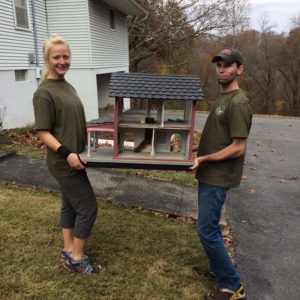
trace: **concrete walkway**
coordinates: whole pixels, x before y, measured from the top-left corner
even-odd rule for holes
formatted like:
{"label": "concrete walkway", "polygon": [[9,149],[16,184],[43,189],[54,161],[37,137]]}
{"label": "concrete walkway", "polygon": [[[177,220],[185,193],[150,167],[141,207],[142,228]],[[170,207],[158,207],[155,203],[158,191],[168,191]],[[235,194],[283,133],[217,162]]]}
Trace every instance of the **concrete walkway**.
{"label": "concrete walkway", "polygon": [[[197,217],[197,202],[196,187],[188,187],[165,181],[146,178],[109,169],[87,169],[90,180],[98,199],[108,199],[125,205],[144,208],[185,216]],[[59,191],[59,186],[47,171],[45,161],[41,159],[31,158],[20,156],[10,156],[0,162],[1,173],[0,174],[0,181],[5,182],[14,182],[21,185],[31,186]]]}

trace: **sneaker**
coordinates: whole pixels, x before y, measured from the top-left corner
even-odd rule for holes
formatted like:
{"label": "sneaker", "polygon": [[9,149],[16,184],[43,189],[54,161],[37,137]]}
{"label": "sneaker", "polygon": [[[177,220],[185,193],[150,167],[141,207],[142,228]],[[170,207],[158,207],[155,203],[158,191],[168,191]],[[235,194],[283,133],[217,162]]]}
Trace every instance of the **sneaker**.
{"label": "sneaker", "polygon": [[80,273],[84,273],[88,274],[99,273],[101,268],[91,265],[86,258],[83,257],[82,259],[78,260],[72,260],[72,258],[70,256],[63,264],[64,268],[68,270],[69,272]]}
{"label": "sneaker", "polygon": [[[71,257],[71,252],[64,250],[63,249],[60,253],[59,258],[62,263],[64,263],[67,259]],[[84,255],[83,258],[87,260],[90,264],[92,264],[96,263],[96,259],[97,258],[86,255]]]}
{"label": "sneaker", "polygon": [[216,291],[209,293],[204,296],[204,300],[231,300],[246,299],[246,295],[245,290],[243,285],[241,284],[237,290],[235,291],[225,288],[221,288],[216,290]]}
{"label": "sneaker", "polygon": [[64,262],[70,257],[71,253],[71,252],[64,250],[62,250],[59,255],[59,258],[62,263]]}

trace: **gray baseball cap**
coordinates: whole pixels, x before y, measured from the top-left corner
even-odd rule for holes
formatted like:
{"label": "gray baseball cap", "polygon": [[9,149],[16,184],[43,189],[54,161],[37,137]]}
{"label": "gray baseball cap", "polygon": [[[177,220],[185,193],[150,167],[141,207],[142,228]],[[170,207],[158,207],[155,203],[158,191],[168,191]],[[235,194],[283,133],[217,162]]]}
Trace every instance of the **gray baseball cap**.
{"label": "gray baseball cap", "polygon": [[225,48],[218,54],[212,58],[212,62],[214,63],[220,60],[224,60],[225,62],[229,64],[233,64],[235,62],[241,65],[242,65],[243,61],[243,59],[239,50],[232,48]]}

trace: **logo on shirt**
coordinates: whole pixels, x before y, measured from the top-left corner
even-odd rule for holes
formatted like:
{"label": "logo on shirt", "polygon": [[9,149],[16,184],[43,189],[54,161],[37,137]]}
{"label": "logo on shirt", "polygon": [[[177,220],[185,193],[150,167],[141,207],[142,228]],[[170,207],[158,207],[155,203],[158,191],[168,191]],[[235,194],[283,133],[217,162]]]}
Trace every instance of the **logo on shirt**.
{"label": "logo on shirt", "polygon": [[218,116],[220,116],[224,114],[225,110],[225,106],[223,105],[219,106],[215,109],[215,114]]}

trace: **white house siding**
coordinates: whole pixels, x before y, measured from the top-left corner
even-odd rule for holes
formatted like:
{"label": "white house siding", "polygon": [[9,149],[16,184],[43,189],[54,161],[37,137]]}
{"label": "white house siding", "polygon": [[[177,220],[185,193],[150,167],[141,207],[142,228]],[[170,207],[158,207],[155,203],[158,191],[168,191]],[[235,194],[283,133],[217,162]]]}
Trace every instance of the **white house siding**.
{"label": "white house siding", "polygon": [[98,117],[97,89],[96,75],[93,70],[87,69],[73,69],[68,72],[66,76],[66,80],[70,82],[73,85],[82,101],[84,106],[87,122]]}
{"label": "white house siding", "polygon": [[45,0],[35,0],[35,19],[36,23],[37,43],[38,53],[39,59],[38,61],[40,66],[42,67],[43,63],[43,61],[42,48],[45,41],[48,37],[49,35],[48,31],[47,20],[46,7]]}
{"label": "white house siding", "polygon": [[[9,0],[0,0],[0,66],[0,70],[28,69],[35,66],[29,64],[28,57],[28,53],[34,53],[33,33],[32,30],[26,30],[16,29],[15,25],[13,1]],[[31,12],[31,5],[29,5],[29,9]]]}
{"label": "white house siding", "polygon": [[101,69],[108,68],[119,68],[119,70],[127,70],[129,65],[129,53],[127,25],[126,16],[115,10],[115,29],[110,29],[109,6],[101,1],[93,0],[89,0],[90,23],[92,59],[93,68],[98,69],[96,73],[101,72]]}
{"label": "white house siding", "polygon": [[32,124],[34,119],[33,112],[32,98],[33,94],[37,87],[37,82],[35,78],[35,70],[29,70],[28,73],[27,80],[23,81],[15,82],[15,76],[14,71],[7,70],[9,71],[0,71],[0,108],[6,107],[6,115],[4,119],[4,128],[8,128],[21,127]]}
{"label": "white house siding", "polygon": [[[109,16],[109,6],[100,0],[34,0],[39,66],[43,67],[42,50],[43,43],[53,32],[61,35],[70,43],[72,56],[71,68],[67,75],[67,79],[73,84],[84,104],[87,120],[98,118],[98,108],[107,105],[111,100],[107,94],[108,79],[112,72],[123,71],[128,72],[129,64],[129,52],[126,16],[115,9],[115,29],[110,29]],[[36,54],[33,26],[31,0],[29,0],[30,30],[21,30],[15,28],[13,0],[0,0],[0,108],[6,107],[6,116],[4,120],[4,128],[18,127],[33,123],[34,119],[32,101],[33,92],[37,89],[39,82],[36,76],[36,63],[29,64],[28,54]],[[15,70],[28,70],[26,80],[16,82],[15,77]],[[97,78],[98,74],[105,74],[102,82],[97,84]],[[98,80],[102,78],[98,76]]]}
{"label": "white house siding", "polygon": [[[28,54],[35,54],[33,26],[31,0],[28,1],[29,5],[30,30],[15,29],[15,20],[13,2],[12,0],[0,0],[0,108],[6,107],[6,115],[4,119],[4,128],[22,127],[33,122],[33,115],[32,96],[38,85],[38,81],[35,75],[36,64],[29,64]],[[45,12],[44,0],[35,0],[35,8],[37,11],[38,30],[41,39],[45,39],[47,35],[46,24],[44,20]],[[25,81],[15,81],[15,70],[27,70],[27,76]],[[41,41],[39,47],[41,49]]]}
{"label": "white house siding", "polygon": [[57,33],[64,37],[69,43],[71,48],[72,60],[71,68],[91,68],[90,51],[89,24],[88,7],[88,0],[47,0],[46,4],[48,19],[49,34]]}

